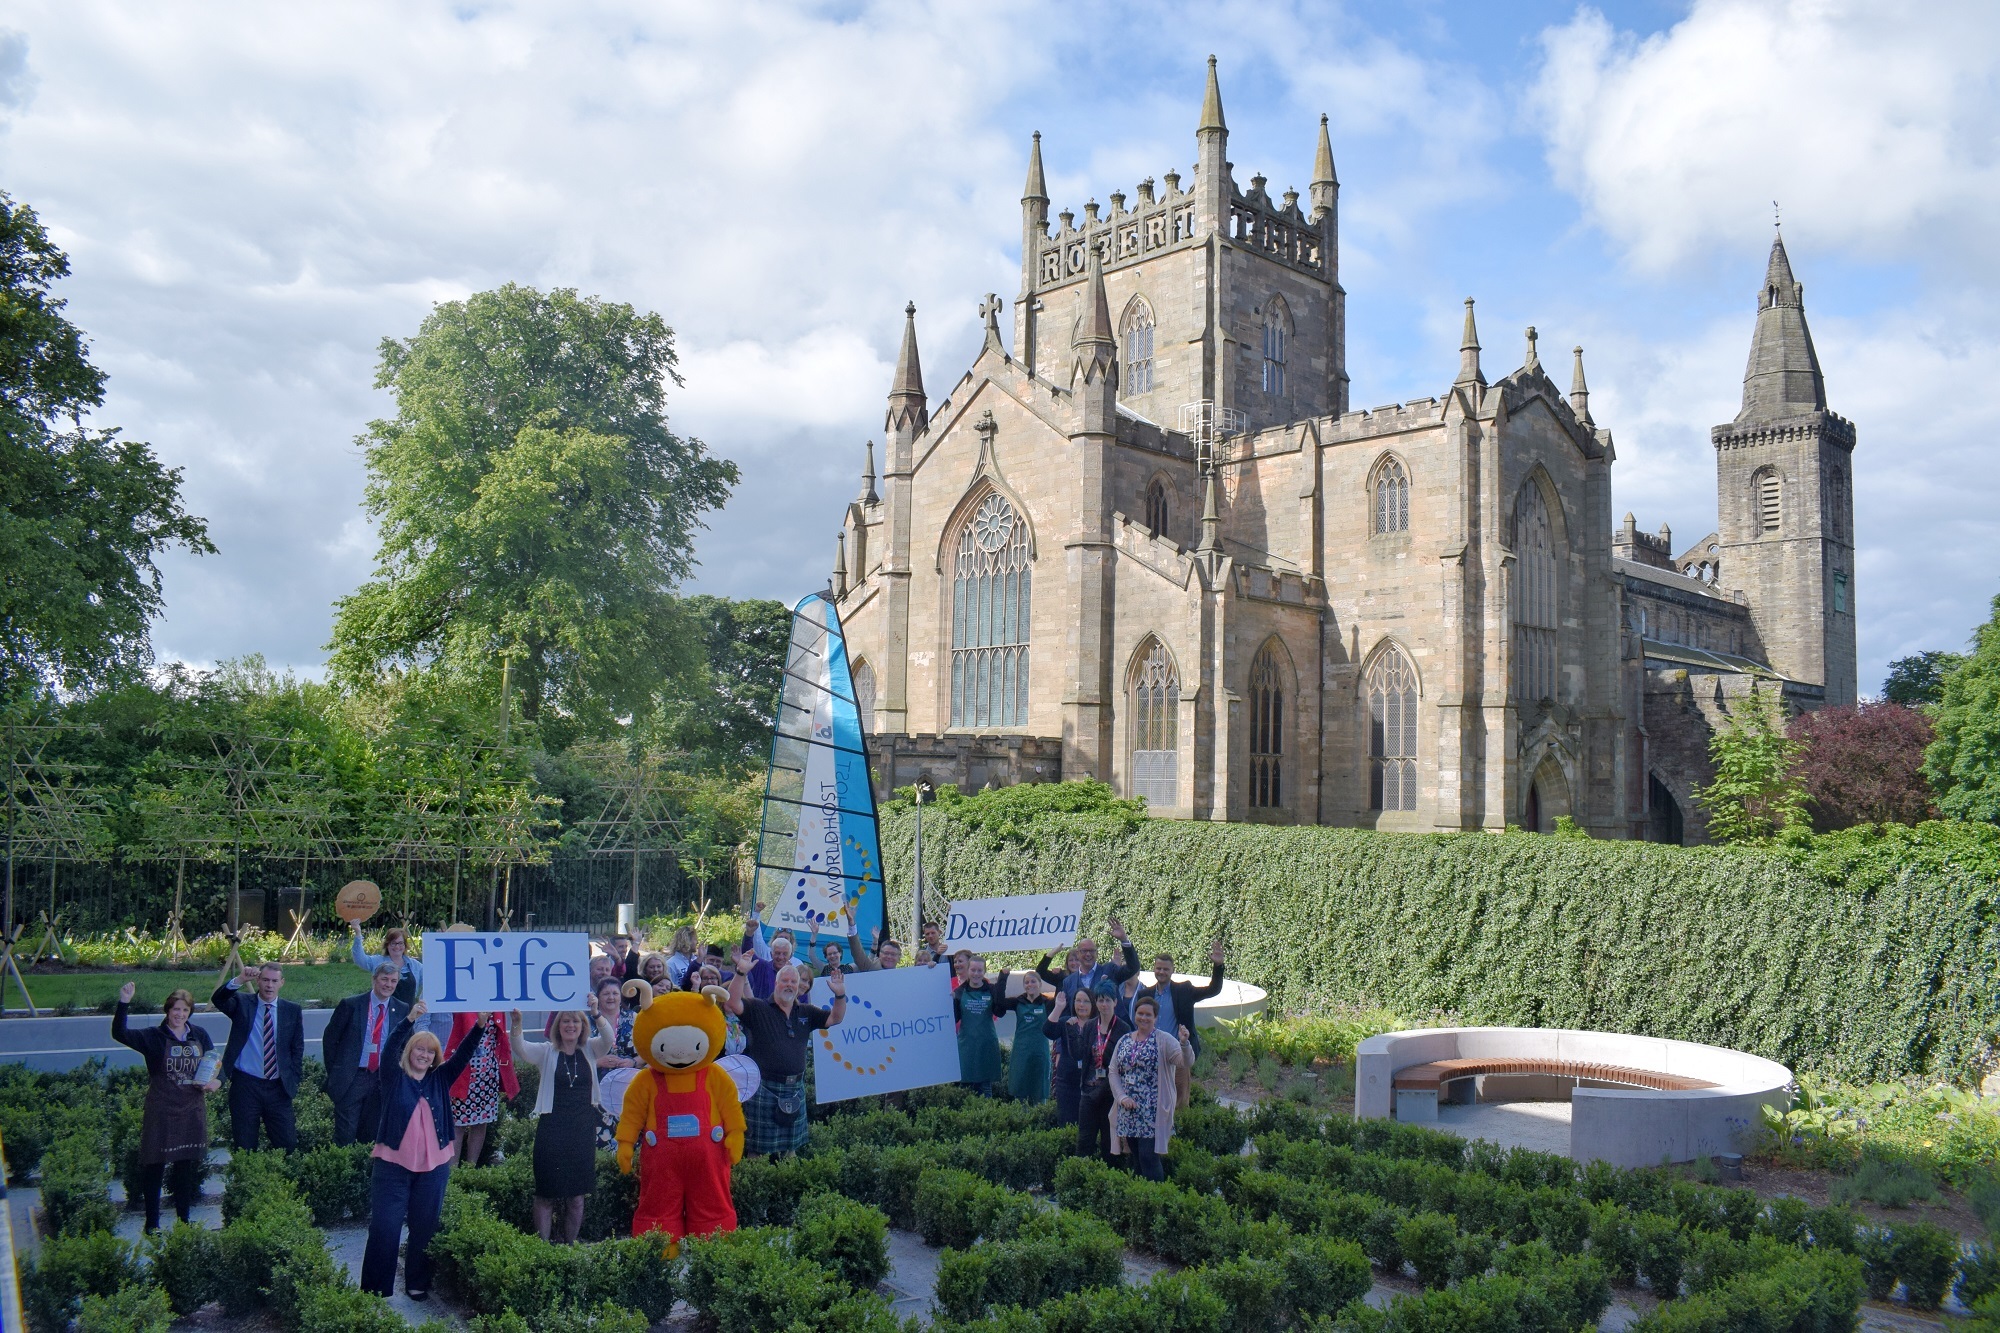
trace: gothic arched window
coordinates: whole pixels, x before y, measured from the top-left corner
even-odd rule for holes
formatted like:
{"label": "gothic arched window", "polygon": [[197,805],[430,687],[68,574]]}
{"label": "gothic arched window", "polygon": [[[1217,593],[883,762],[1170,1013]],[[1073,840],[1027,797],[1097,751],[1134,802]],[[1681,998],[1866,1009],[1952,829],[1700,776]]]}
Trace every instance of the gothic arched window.
{"label": "gothic arched window", "polygon": [[1367,673],[1364,684],[1367,705],[1371,808],[1380,811],[1415,811],[1417,799],[1417,681],[1413,667],[1400,649],[1392,645],[1379,654]]}
{"label": "gothic arched window", "polygon": [[1155,480],[1148,488],[1146,499],[1146,525],[1154,536],[1164,535],[1168,530],[1171,515],[1168,491],[1165,481]]}
{"label": "gothic arched window", "polygon": [[1284,689],[1285,667],[1275,640],[1267,643],[1253,661],[1249,680],[1250,730],[1249,805],[1256,808],[1280,808],[1283,804],[1282,762],[1284,747],[1285,698]]}
{"label": "gothic arched window", "polygon": [[1125,354],[1125,367],[1122,379],[1123,393],[1128,396],[1150,392],[1154,386],[1154,349],[1155,321],[1149,306],[1141,299],[1135,299],[1126,314],[1122,341]]}
{"label": "gothic arched window", "polygon": [[1381,534],[1407,531],[1409,526],[1409,479],[1401,463],[1392,456],[1386,456],[1377,466],[1373,488],[1372,532]]}
{"label": "gothic arched window", "polygon": [[1151,807],[1170,807],[1178,805],[1178,714],[1180,698],[1177,670],[1164,644],[1153,638],[1141,650],[1135,662],[1130,689],[1132,714],[1131,752],[1132,796],[1144,798]]}
{"label": "gothic arched window", "polygon": [[1027,525],[1003,496],[989,492],[960,527],[954,573],[951,644],[951,726],[967,728],[1024,726],[1028,711],[1031,574]]}
{"label": "gothic arched window", "polygon": [[1558,670],[1558,623],[1557,562],[1552,524],[1541,488],[1532,478],[1522,488],[1515,507],[1514,520],[1516,566],[1513,605],[1514,633],[1512,697],[1528,703],[1556,697]]}
{"label": "gothic arched window", "polygon": [[854,695],[864,731],[872,731],[874,724],[873,714],[876,700],[876,685],[875,674],[872,664],[863,659],[853,663],[851,674]]}
{"label": "gothic arched window", "polygon": [[1780,528],[1782,513],[1782,483],[1780,475],[1774,470],[1759,471],[1754,481],[1754,494],[1757,511],[1758,529],[1764,532],[1777,532]]}
{"label": "gothic arched window", "polygon": [[1275,298],[1267,305],[1263,325],[1263,388],[1268,395],[1281,396],[1286,392],[1286,371],[1289,336],[1289,318],[1282,301]]}

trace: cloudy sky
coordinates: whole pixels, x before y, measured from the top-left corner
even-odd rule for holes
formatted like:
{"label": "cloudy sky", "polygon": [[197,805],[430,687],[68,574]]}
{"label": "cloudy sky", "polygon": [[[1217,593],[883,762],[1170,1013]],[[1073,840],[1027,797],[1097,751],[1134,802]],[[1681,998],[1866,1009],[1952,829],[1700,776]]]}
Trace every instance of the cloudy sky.
{"label": "cloudy sky", "polygon": [[1340,177],[1353,401],[1362,406],[1440,392],[1454,374],[1460,301],[1476,296],[1489,374],[1518,365],[1521,328],[1537,324],[1546,348],[1585,344],[1596,416],[1617,436],[1616,507],[1689,543],[1715,523],[1710,425],[1733,418],[1777,199],[1835,409],[1855,421],[1862,685],[1874,689],[1889,658],[1926,647],[1960,647],[2000,583],[2000,8],[1987,1],[1714,0],[1587,7],[1551,3],[1147,4],[569,0],[541,5],[349,0],[341,5],[14,0],[0,16],[0,187],[37,209],[74,262],[65,294],[112,380],[100,423],[124,427],[178,467],[222,554],[169,560],[160,655],[202,663],[253,651],[308,670],[320,663],[334,599],[368,576],[373,556],[356,435],[389,404],[371,385],[378,340],[412,333],[431,304],[509,281],[578,289],[660,311],[677,331],[687,385],[672,401],[673,423],[742,466],[743,485],[700,544],[699,589],[789,599],[823,583],[842,504],[856,487],[864,440],[878,435],[903,302],[915,299],[934,399],[971,360],[983,293],[1018,291],[1018,200],[1029,132],[1041,129],[1056,208],[1192,165],[1204,55],[1217,53],[1236,169],[1304,189],[1320,112],[1330,114]]}

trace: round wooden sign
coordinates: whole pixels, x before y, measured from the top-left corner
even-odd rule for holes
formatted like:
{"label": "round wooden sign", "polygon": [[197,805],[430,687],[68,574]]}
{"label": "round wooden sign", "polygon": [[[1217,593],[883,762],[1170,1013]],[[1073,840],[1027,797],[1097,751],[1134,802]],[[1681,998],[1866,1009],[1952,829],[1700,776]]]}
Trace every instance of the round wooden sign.
{"label": "round wooden sign", "polygon": [[376,884],[363,880],[356,880],[345,885],[338,893],[335,900],[335,912],[342,919],[351,923],[359,923],[367,920],[379,910],[381,902],[381,892]]}

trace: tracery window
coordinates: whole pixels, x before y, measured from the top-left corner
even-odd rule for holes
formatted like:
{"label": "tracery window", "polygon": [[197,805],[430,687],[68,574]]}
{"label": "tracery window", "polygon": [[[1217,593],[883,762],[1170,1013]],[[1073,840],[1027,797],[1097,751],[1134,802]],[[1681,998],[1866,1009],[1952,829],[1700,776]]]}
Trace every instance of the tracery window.
{"label": "tracery window", "polygon": [[1779,474],[1775,471],[1759,472],[1755,482],[1755,492],[1759,529],[1765,532],[1775,532],[1779,530],[1781,522],[1782,483]]}
{"label": "tracery window", "polygon": [[1164,644],[1154,638],[1140,653],[1131,683],[1132,730],[1131,741],[1132,794],[1156,808],[1170,808],[1178,805],[1178,715],[1180,699],[1177,670]]}
{"label": "tracery window", "polygon": [[1376,469],[1374,488],[1373,533],[1380,534],[1408,531],[1409,525],[1409,479],[1399,460],[1391,456],[1383,459]]}
{"label": "tracery window", "polygon": [[1166,534],[1170,519],[1170,507],[1167,487],[1163,481],[1155,480],[1148,488],[1146,500],[1146,525],[1155,537]]}
{"label": "tracery window", "polygon": [[1414,811],[1417,805],[1417,682],[1413,667],[1400,649],[1392,645],[1370,667],[1365,680],[1369,743],[1371,809],[1382,811]]}
{"label": "tracery window", "polygon": [[951,726],[972,728],[1024,726],[1029,692],[1029,652],[1031,573],[1027,525],[1003,496],[989,492],[959,531],[954,574],[951,645]]}
{"label": "tracery window", "polygon": [[1516,566],[1513,606],[1514,648],[1512,667],[1512,695],[1518,701],[1531,702],[1555,698],[1558,669],[1558,624],[1557,565],[1552,526],[1541,487],[1532,479],[1523,486],[1516,503],[1514,518]]}
{"label": "tracery window", "polygon": [[876,700],[876,684],[874,668],[867,660],[863,659],[853,663],[851,674],[855,699],[864,730],[872,731],[874,724],[873,712]]}
{"label": "tracery window", "polygon": [[1282,770],[1285,705],[1283,685],[1284,667],[1274,640],[1266,644],[1253,661],[1250,677],[1249,701],[1251,706],[1250,737],[1249,805],[1258,808],[1280,808],[1283,804]]}
{"label": "tracery window", "polygon": [[1281,397],[1286,391],[1286,373],[1288,334],[1288,318],[1282,302],[1274,299],[1266,309],[1263,327],[1263,389],[1268,394]]}
{"label": "tracery window", "polygon": [[1126,317],[1123,341],[1125,356],[1125,367],[1122,382],[1124,395],[1148,394],[1154,387],[1154,350],[1155,320],[1149,306],[1142,300],[1135,300]]}

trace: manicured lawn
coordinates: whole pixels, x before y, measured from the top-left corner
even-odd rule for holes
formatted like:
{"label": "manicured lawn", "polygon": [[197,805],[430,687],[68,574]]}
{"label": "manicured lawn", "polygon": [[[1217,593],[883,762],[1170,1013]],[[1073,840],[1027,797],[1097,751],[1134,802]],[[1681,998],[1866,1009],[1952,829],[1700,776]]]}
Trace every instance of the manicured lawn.
{"label": "manicured lawn", "polygon": [[[124,983],[137,982],[136,1007],[156,1011],[168,993],[177,988],[189,989],[199,1004],[205,1004],[219,980],[219,969],[204,968],[197,970],[155,970],[28,972],[28,985],[36,1005],[43,1010],[68,1006],[87,1012],[103,1005],[107,1013]],[[366,990],[369,978],[349,961],[335,963],[286,965],[283,998],[302,1003],[317,1000],[326,1003]],[[8,1012],[13,1013],[22,1003],[10,975],[5,981]]]}

